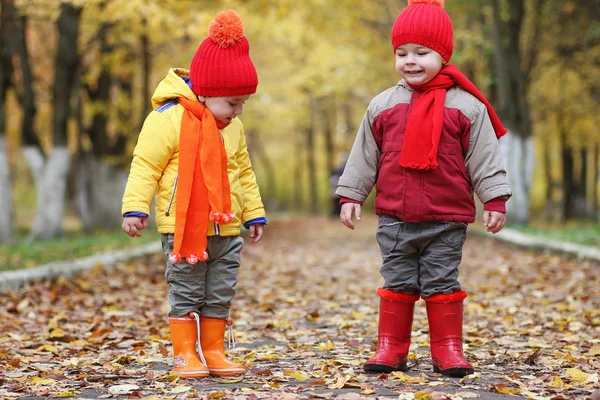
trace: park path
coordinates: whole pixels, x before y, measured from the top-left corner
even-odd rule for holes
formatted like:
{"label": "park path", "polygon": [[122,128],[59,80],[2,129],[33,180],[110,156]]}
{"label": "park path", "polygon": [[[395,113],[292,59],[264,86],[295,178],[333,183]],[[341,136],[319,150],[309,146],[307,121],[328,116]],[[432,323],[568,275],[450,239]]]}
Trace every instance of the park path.
{"label": "park path", "polygon": [[374,293],[381,281],[378,271],[380,256],[374,237],[377,220],[367,215],[352,232],[337,221],[321,217],[288,217],[270,223],[261,244],[246,244],[236,298],[232,309],[237,347],[232,356],[249,367],[244,378],[224,379],[184,380],[169,372],[170,341],[166,316],[167,307],[162,255],[141,258],[107,269],[100,267],[73,277],[36,285],[3,295],[0,307],[0,398],[40,399],[57,397],[112,398],[296,399],[491,399],[510,398],[568,399],[600,398],[598,376],[600,365],[600,265],[553,254],[528,252],[486,237],[470,235],[465,246],[461,275],[462,288],[469,293],[465,311],[465,340],[469,359],[473,362],[477,373],[461,380],[433,374],[429,359],[427,325],[423,301],[417,302],[410,369],[406,374],[364,375],[361,366],[372,352],[376,333],[378,300]]}

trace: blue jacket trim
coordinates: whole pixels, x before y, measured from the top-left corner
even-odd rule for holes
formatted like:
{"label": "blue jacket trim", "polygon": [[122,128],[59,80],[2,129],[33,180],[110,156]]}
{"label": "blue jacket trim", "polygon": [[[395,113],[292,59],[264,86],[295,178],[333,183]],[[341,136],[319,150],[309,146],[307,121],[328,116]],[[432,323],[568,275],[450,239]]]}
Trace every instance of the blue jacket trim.
{"label": "blue jacket trim", "polygon": [[175,105],[178,104],[177,100],[170,100],[170,101],[156,108],[155,111],[162,113],[162,112]]}
{"label": "blue jacket trim", "polygon": [[141,212],[127,212],[122,215],[125,217],[134,217],[132,216],[141,217],[148,217],[148,214]]}
{"label": "blue jacket trim", "polygon": [[247,230],[251,225],[256,224],[262,224],[267,225],[267,221],[266,217],[260,217],[247,221],[248,222],[244,223],[244,226]]}
{"label": "blue jacket trim", "polygon": [[191,90],[192,86],[190,79],[191,78],[185,77],[182,78],[184,81],[188,86],[188,88],[189,86]]}

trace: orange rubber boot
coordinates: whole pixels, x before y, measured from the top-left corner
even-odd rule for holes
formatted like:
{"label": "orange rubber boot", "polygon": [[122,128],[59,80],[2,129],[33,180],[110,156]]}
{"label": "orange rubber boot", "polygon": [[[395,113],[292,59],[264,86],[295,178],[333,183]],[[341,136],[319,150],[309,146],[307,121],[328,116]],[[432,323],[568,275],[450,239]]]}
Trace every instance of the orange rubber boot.
{"label": "orange rubber boot", "polygon": [[197,378],[206,377],[210,374],[207,366],[203,364],[196,350],[197,339],[198,337],[197,324],[196,319],[187,317],[169,318],[170,330],[174,356],[173,367],[173,371],[179,373],[184,378]]}
{"label": "orange rubber boot", "polygon": [[200,340],[203,353],[209,370],[211,375],[225,376],[234,375],[240,375],[245,373],[245,369],[242,365],[234,363],[228,360],[224,351],[224,336],[226,324],[226,319],[208,317],[202,316],[200,320],[201,332]]}

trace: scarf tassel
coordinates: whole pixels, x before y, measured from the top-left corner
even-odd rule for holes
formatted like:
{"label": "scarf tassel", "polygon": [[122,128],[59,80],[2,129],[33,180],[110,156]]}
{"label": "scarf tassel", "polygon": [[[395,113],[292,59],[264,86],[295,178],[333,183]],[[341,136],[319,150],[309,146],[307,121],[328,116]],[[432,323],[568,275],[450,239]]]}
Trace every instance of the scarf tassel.
{"label": "scarf tassel", "polygon": [[203,262],[207,260],[208,260],[208,253],[205,251],[199,256],[192,254],[184,258],[183,258],[179,252],[171,252],[169,256],[169,259],[173,264],[177,264],[185,260],[188,264],[193,265],[199,262]]}
{"label": "scarf tassel", "polygon": [[235,219],[237,213],[233,212],[229,212],[221,213],[213,211],[211,211],[209,215],[209,220],[214,223],[221,224],[219,225],[225,224]]}

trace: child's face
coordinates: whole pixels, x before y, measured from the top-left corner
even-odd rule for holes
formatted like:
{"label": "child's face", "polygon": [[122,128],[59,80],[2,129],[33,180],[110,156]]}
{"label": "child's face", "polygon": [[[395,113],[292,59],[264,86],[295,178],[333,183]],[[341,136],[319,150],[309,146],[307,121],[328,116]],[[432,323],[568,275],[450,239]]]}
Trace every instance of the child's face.
{"label": "child's face", "polygon": [[218,97],[208,97],[198,96],[199,100],[204,103],[214,116],[216,120],[226,125],[230,123],[232,119],[242,114],[245,101],[251,96],[249,94],[244,96]]}
{"label": "child's face", "polygon": [[432,80],[439,72],[446,62],[439,53],[427,47],[417,44],[410,43],[401,45],[396,49],[395,64],[395,68],[399,75],[408,83],[415,86],[422,85]]}

